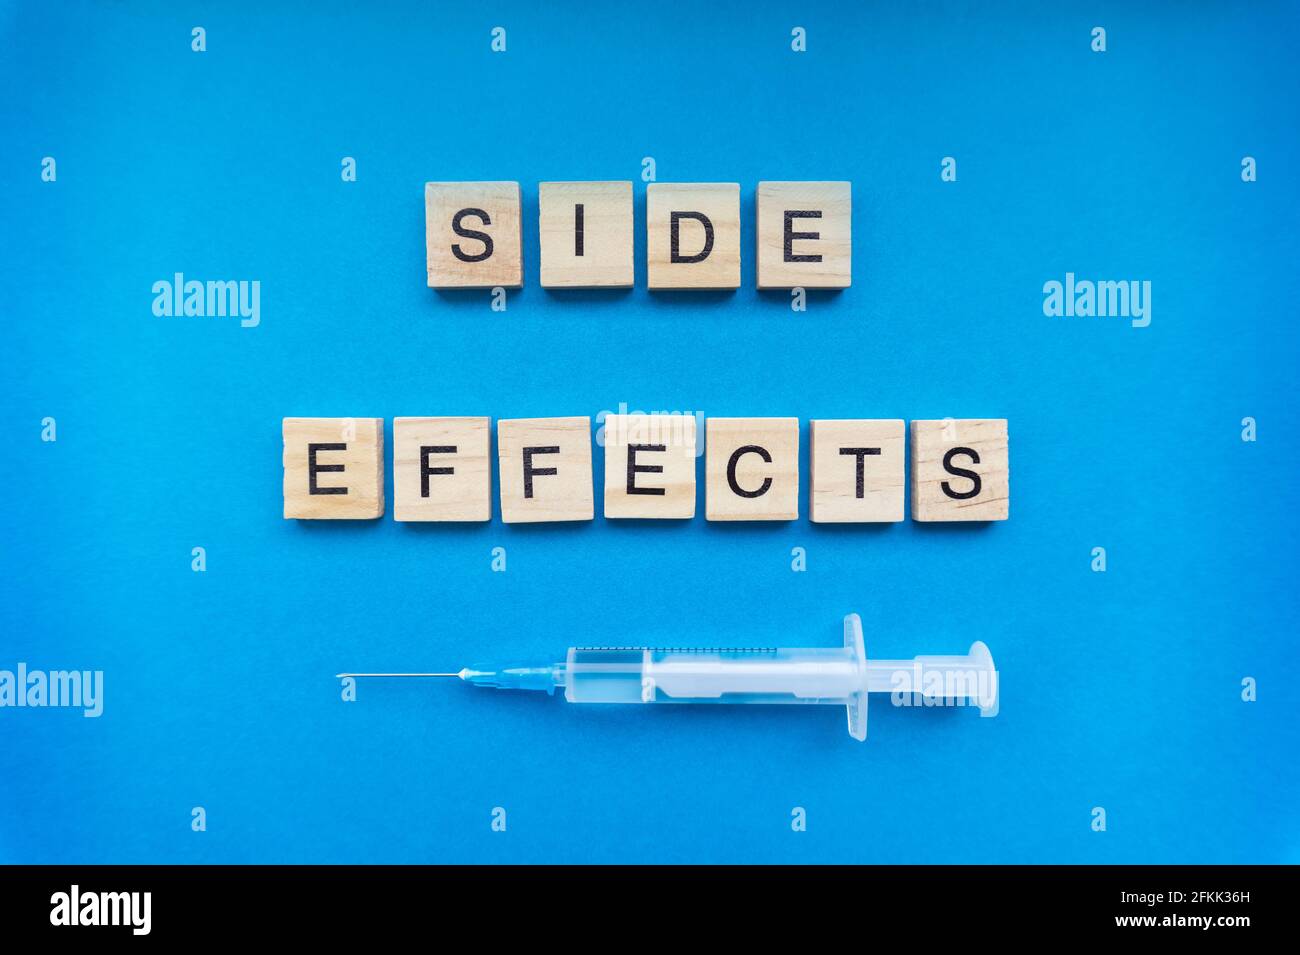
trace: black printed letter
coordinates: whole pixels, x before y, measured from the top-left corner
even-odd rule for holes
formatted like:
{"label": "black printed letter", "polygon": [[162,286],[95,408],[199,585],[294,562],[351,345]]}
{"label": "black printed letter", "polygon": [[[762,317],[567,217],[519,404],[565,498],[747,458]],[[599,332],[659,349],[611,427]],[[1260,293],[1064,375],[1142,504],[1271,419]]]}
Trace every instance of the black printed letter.
{"label": "black printed letter", "polygon": [[420,446],[421,462],[421,497],[429,497],[429,475],[449,475],[454,473],[454,468],[450,466],[433,468],[429,467],[429,454],[457,453],[457,446]]}
{"label": "black printed letter", "polygon": [[626,483],[626,490],[629,495],[666,495],[666,489],[661,487],[657,488],[641,488],[635,486],[635,473],[662,473],[664,469],[662,465],[637,465],[636,460],[637,451],[660,452],[666,451],[666,445],[630,444],[628,448]]}
{"label": "black printed letter", "polygon": [[552,476],[557,474],[557,468],[533,468],[532,463],[533,454],[558,454],[561,449],[557,446],[540,446],[522,448],[523,459],[524,497],[530,500],[533,496],[533,476]]}
{"label": "black printed letter", "polygon": [[772,463],[771,454],[765,448],[755,445],[746,445],[735,450],[728,463],[727,476],[728,482],[732,491],[739,496],[747,498],[756,498],[766,493],[772,485],[772,480],[770,476],[765,478],[762,484],[757,490],[749,491],[743,489],[737,484],[736,473],[737,465],[740,458],[747,453],[757,453],[765,463]]}
{"label": "black printed letter", "polygon": [[[670,215],[670,261],[674,263],[689,264],[701,262],[707,258],[713,246],[714,238],[713,226],[710,219],[702,213],[691,211],[673,211]],[[695,219],[703,225],[705,232],[705,241],[702,249],[698,254],[683,257],[680,253],[680,237],[679,223],[682,218]]]}
{"label": "black printed letter", "polygon": [[458,211],[453,218],[452,229],[459,236],[466,238],[480,240],[484,245],[484,250],[479,254],[471,255],[463,251],[459,244],[452,244],[452,252],[459,260],[472,263],[482,261],[490,257],[493,252],[493,240],[489,234],[474,230],[463,228],[461,223],[465,217],[472,216],[479,218],[484,225],[491,225],[491,221],[486,211],[475,208],[467,208]]}
{"label": "black printed letter", "polygon": [[881,455],[881,449],[877,447],[871,448],[856,448],[848,447],[840,449],[840,455],[852,455],[856,457],[856,498],[864,498],[865,490],[865,455]]}
{"label": "black printed letter", "polygon": [[793,219],[798,218],[822,218],[822,212],[818,210],[785,210],[784,215],[784,230],[783,234],[784,256],[784,262],[821,262],[823,257],[819,254],[794,254],[792,250],[792,244],[795,239],[808,239],[815,240],[820,238],[820,232],[793,232]]}
{"label": "black printed letter", "polygon": [[947,481],[942,482],[941,487],[945,494],[951,498],[959,500],[973,498],[980,493],[982,485],[981,478],[978,473],[962,468],[952,466],[951,461],[954,456],[960,454],[969,456],[973,464],[980,464],[980,457],[975,450],[964,447],[957,447],[947,451],[943,460],[944,469],[951,475],[968,478],[973,482],[970,491],[960,492],[955,492]]}
{"label": "black printed letter", "polygon": [[348,487],[317,487],[317,473],[343,472],[345,468],[344,464],[317,465],[317,451],[346,451],[347,443],[308,443],[308,454],[309,495],[331,495],[348,493]]}

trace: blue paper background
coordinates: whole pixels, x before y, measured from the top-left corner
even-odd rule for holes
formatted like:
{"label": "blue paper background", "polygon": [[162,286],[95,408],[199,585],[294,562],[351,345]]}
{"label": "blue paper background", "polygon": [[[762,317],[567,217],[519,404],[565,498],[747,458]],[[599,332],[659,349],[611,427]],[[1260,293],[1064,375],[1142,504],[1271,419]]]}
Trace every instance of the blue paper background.
{"label": "blue paper background", "polygon": [[[104,669],[105,713],[0,708],[0,861],[647,861],[1297,862],[1296,594],[1297,15],[1295,5],[631,4],[621,11],[565,4],[5,4],[0,192],[4,288],[1,667]],[[314,524],[281,520],[280,420],[284,415],[385,417],[431,414],[591,415],[619,407],[801,417],[816,417],[1008,417],[1012,442],[1012,519],[989,526],[714,525],[702,520],[659,524],[400,526],[382,521]],[[482,661],[550,663],[571,643],[836,644],[847,611],[862,612],[874,656],[959,651],[984,638],[1002,671],[1003,712],[895,710],[877,698],[866,744],[849,739],[840,708],[586,707],[453,685],[363,684],[357,703],[340,702],[338,669],[444,669]],[[753,193],[759,179],[848,179],[854,183],[854,287],[791,312],[786,294],[754,291]],[[438,294],[424,287],[423,182],[517,178],[524,188],[525,287],[495,314],[485,292]],[[651,294],[645,289],[643,156],[654,156],[660,181],[740,181],[745,257],[736,294]],[[556,294],[538,287],[537,181],[636,179],[637,287],[629,292]],[[173,275],[262,282],[261,325],[153,316],[151,284]],[[1044,317],[1041,287],[1065,275],[1153,282],[1152,323]],[[958,158],[958,182],[940,182],[941,157]],[[190,547],[207,548],[208,572],[190,572]],[[1108,28],[1108,52],[1090,52],[1092,26]],[[790,52],[792,26],[808,29],[808,52]],[[508,28],[508,52],[489,52],[495,25]],[[1259,182],[1241,182],[1244,155],[1258,158]],[[1108,572],[1090,571],[1092,547],[1108,548]],[[41,157],[57,158],[58,182],[40,181]],[[42,417],[58,419],[57,443],[39,440]],[[357,158],[358,182],[341,182],[341,157]],[[194,25],[207,28],[207,53],[189,49]],[[1258,680],[1258,703],[1241,702],[1242,678]],[[1246,415],[1259,420],[1258,443],[1239,438]],[[791,548],[806,548],[808,571],[791,572]],[[207,832],[190,831],[193,806],[207,809]],[[508,549],[507,573],[488,568],[496,546]],[[791,831],[792,807],[807,809],[807,832]],[[508,811],[506,833],[489,828],[496,806]],[[1095,806],[1107,809],[1107,832],[1090,829]]]}

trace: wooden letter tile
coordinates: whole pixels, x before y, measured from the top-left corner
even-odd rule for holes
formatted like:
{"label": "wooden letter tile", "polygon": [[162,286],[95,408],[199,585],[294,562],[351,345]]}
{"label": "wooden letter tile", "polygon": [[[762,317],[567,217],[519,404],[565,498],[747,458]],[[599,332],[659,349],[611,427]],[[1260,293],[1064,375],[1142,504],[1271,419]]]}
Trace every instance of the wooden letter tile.
{"label": "wooden letter tile", "polygon": [[736,289],[740,283],[740,216],[739,185],[735,183],[651,183],[647,188],[647,238],[648,288],[653,289]]}
{"label": "wooden letter tile", "polygon": [[520,188],[518,182],[430,182],[425,184],[426,240],[428,286],[432,288],[516,288],[522,286],[522,249]]}
{"label": "wooden letter tile", "polygon": [[489,521],[491,513],[490,417],[397,417],[393,423],[394,519],[398,521]]}
{"label": "wooden letter tile", "polygon": [[544,182],[539,184],[539,203],[541,286],[551,288],[632,287],[634,279],[633,250],[633,207],[632,184],[629,180],[603,182]]}
{"label": "wooden letter tile", "polygon": [[983,521],[1006,520],[1009,515],[1009,460],[1008,425],[1005,419],[912,420],[912,467],[911,482],[913,519],[919,521]]}
{"label": "wooden letter tile", "polygon": [[905,453],[905,424],[903,420],[813,420],[810,424],[810,455],[811,477],[810,517],[813,522],[849,523],[900,522],[904,516]]}
{"label": "wooden letter tile", "polygon": [[384,430],[382,418],[283,418],[283,476],[284,515],[285,519],[371,519],[381,517],[385,508],[384,483]]}
{"label": "wooden letter tile", "polygon": [[706,518],[711,521],[761,521],[794,520],[798,518],[799,480],[799,418],[707,418],[706,426]]}
{"label": "wooden letter tile", "polygon": [[585,417],[502,420],[498,422],[498,447],[502,520],[509,523],[593,520],[594,502],[590,419]]}
{"label": "wooden letter tile", "polygon": [[848,288],[851,283],[851,182],[760,182],[757,191],[757,287],[761,289],[816,288]]}
{"label": "wooden letter tile", "polygon": [[604,513],[605,518],[693,518],[695,514],[696,420],[693,415],[638,414],[634,415],[608,415],[604,421],[605,474]]}

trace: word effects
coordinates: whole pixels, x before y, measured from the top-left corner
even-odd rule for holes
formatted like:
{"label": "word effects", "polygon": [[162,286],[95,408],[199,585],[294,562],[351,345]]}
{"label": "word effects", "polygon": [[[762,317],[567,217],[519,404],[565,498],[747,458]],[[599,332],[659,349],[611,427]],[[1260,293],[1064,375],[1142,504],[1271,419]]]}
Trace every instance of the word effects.
{"label": "word effects", "polygon": [[[375,519],[386,512],[383,418],[284,418],[283,423],[283,494],[285,519]],[[394,520],[480,522],[492,519],[491,419],[487,417],[398,417],[393,420]],[[1009,445],[1006,419],[912,420],[910,431],[911,518],[931,522],[1007,520],[1009,513]],[[496,464],[501,518],[506,523],[588,521],[594,518],[593,441],[589,417],[498,420]],[[782,418],[707,418],[704,443],[705,516],[708,521],[791,521],[800,518],[800,419]],[[893,523],[904,519],[905,421],[859,419],[810,421],[810,520],[828,523]],[[696,511],[697,419],[691,415],[619,414],[605,417],[603,516],[613,519],[692,519]]]}

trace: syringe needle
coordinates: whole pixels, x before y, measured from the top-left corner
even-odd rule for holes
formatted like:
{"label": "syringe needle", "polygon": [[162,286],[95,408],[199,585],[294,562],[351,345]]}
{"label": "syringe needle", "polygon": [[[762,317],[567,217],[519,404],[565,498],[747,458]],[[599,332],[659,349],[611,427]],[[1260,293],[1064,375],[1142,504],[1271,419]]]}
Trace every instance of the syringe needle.
{"label": "syringe needle", "polygon": [[460,678],[463,671],[457,672],[434,672],[426,673],[404,672],[381,672],[361,673],[357,672],[336,674],[336,678],[340,679],[345,678],[435,678],[439,677]]}

